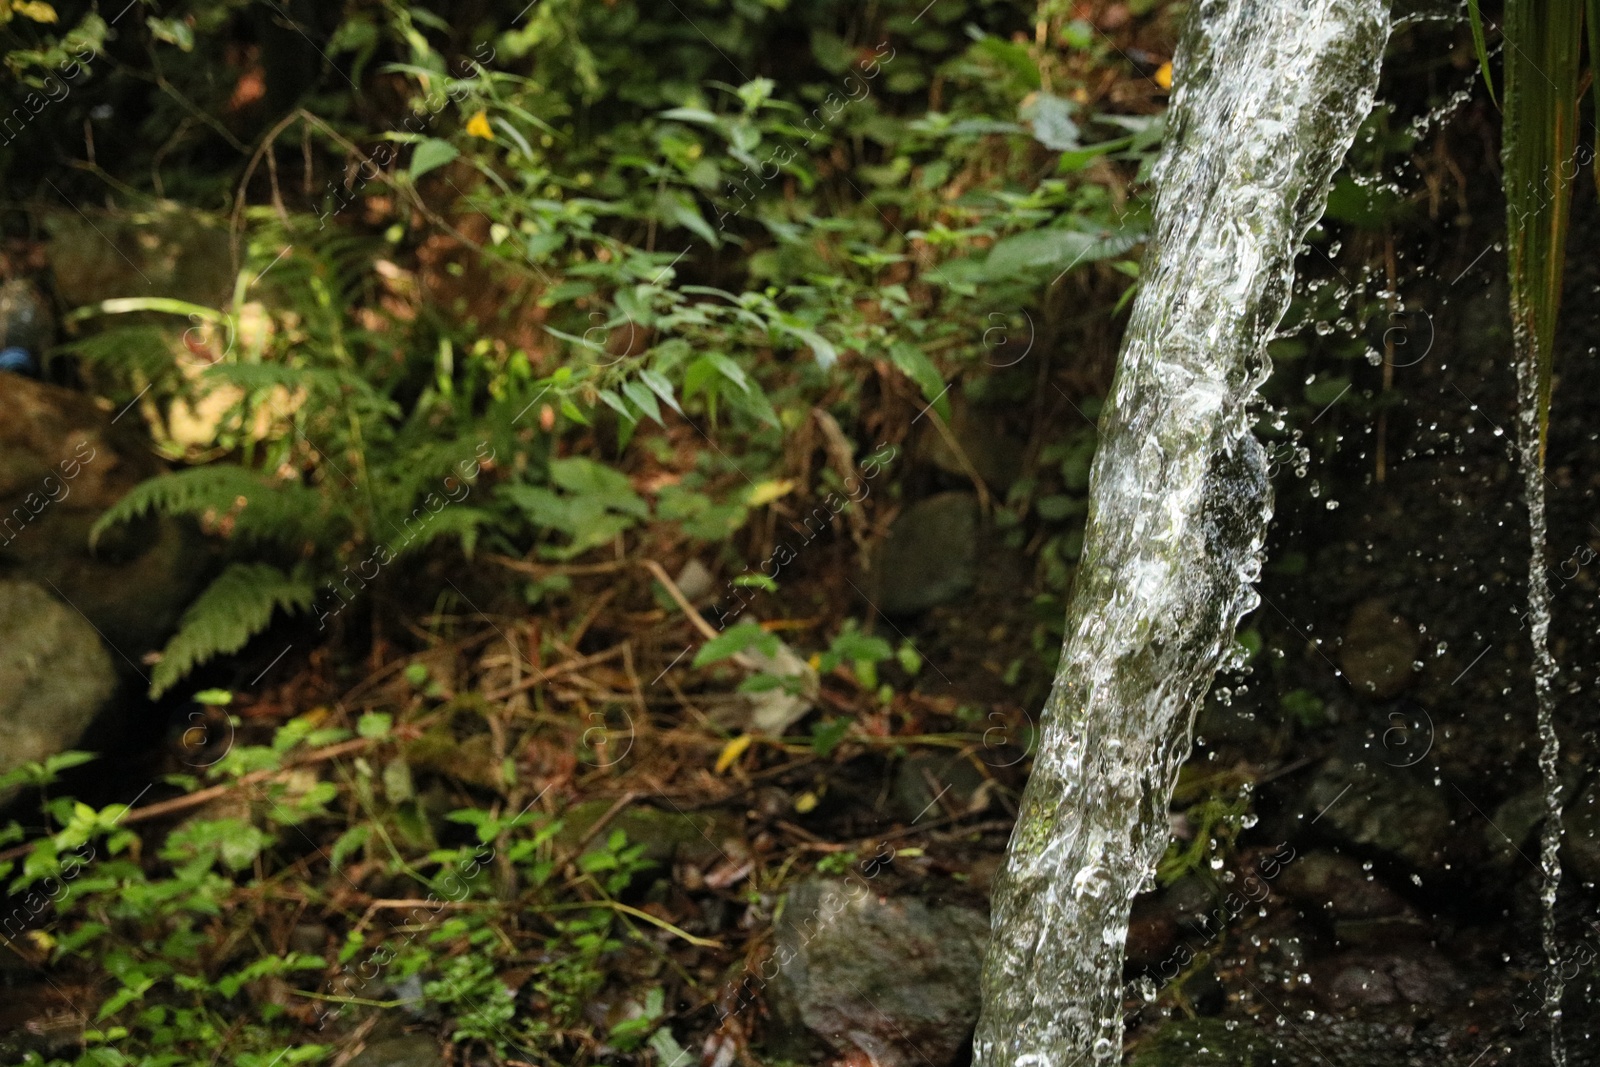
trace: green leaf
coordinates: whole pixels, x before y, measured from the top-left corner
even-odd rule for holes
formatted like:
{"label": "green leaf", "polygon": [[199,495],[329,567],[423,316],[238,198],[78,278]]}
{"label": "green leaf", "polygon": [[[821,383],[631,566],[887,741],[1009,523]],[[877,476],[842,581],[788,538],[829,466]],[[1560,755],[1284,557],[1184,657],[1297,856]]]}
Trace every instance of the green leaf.
{"label": "green leaf", "polygon": [[743,370],[729,357],[722,353],[713,352],[704,357],[715,365],[719,372],[742,391],[748,393],[751,386]]}
{"label": "green leaf", "polygon": [[901,341],[891,344],[889,351],[891,362],[916,383],[928,401],[935,404],[940,416],[948,420],[951,416],[945,383],[941,372],[921,349],[909,342]]}
{"label": "green leaf", "polygon": [[1585,6],[1582,0],[1508,0],[1505,11],[1504,119],[1502,145],[1502,170],[1507,206],[1507,259],[1516,356],[1532,385],[1536,409],[1537,463],[1544,466],[1553,379],[1554,346],[1561,300],[1572,197],[1577,130],[1580,118],[1581,32]]}
{"label": "green leaf", "polygon": [[363,738],[374,739],[385,737],[390,733],[393,719],[391,715],[379,712],[369,712],[364,714],[358,719],[357,730],[358,735]]}
{"label": "green leaf", "polygon": [[692,107],[676,107],[661,113],[661,118],[670,120],[688,122],[715,127],[720,125],[722,121],[718,115],[704,109]]}
{"label": "green leaf", "polygon": [[1025,90],[1037,91],[1041,86],[1041,77],[1038,67],[1026,46],[1008,41],[996,36],[984,36],[974,46],[977,50],[990,56],[1012,75],[1016,85]]}
{"label": "green leaf", "polygon": [[1024,111],[1023,117],[1031,121],[1034,139],[1051,150],[1063,151],[1080,147],[1080,129],[1072,117],[1075,110],[1074,105],[1065,99],[1049,94],[1039,94]]}
{"label": "green leaf", "polygon": [[1035,501],[1035,508],[1040,518],[1049,521],[1062,521],[1076,514],[1080,514],[1086,511],[1086,501],[1081,498],[1064,495],[1044,496]]}
{"label": "green leaf", "polygon": [[414,180],[433,170],[449,163],[459,156],[459,151],[452,143],[436,138],[431,138],[421,142],[414,150],[409,171],[410,177]]}
{"label": "green leaf", "polygon": [[659,404],[655,395],[648,386],[638,380],[623,383],[622,392],[637,405],[643,414],[659,424],[663,425]]}
{"label": "green leaf", "polygon": [[1498,108],[1499,102],[1495,95],[1495,91],[1491,73],[1482,19],[1478,0],[1466,0],[1472,37],[1481,72],[1492,101]]}
{"label": "green leaf", "polygon": [[816,755],[825,758],[831,754],[843,740],[848,733],[852,724],[850,719],[841,717],[827,722],[813,724],[811,731],[812,735],[811,744]]}
{"label": "green leaf", "polygon": [[1075,266],[1123,255],[1144,240],[1144,233],[1128,229],[1095,233],[1060,228],[1052,228],[1022,232],[1003,239],[992,248],[981,269],[985,280],[996,281],[1038,274],[1059,274]]}
{"label": "green leaf", "polygon": [[1099,157],[1114,151],[1119,151],[1130,147],[1134,140],[1131,136],[1064,151],[1057,161],[1057,174],[1075,173],[1082,170]]}
{"label": "green leaf", "polygon": [[683,411],[673,394],[673,389],[669,380],[659,373],[651,370],[640,370],[638,374],[639,379],[666,404],[681,415]]}
{"label": "green leaf", "polygon": [[636,493],[626,475],[602,463],[583,457],[571,457],[551,461],[550,476],[552,483],[574,494],[595,498],[606,507],[642,518],[647,518],[649,514],[648,503]]}
{"label": "green leaf", "polygon": [[661,221],[675,223],[683,227],[714,247],[722,243],[719,235],[705,219],[699,208],[687,193],[677,190],[661,193],[659,200]]}
{"label": "green leaf", "polygon": [[819,367],[825,371],[830,370],[837,361],[837,351],[832,344],[812,329],[780,324],[780,331],[794,337],[809,347]]}
{"label": "green leaf", "polygon": [[780,646],[779,638],[763,630],[754,622],[746,621],[737,624],[706,643],[697,653],[692,665],[697,668],[732,657],[753,648],[768,656],[775,655]]}

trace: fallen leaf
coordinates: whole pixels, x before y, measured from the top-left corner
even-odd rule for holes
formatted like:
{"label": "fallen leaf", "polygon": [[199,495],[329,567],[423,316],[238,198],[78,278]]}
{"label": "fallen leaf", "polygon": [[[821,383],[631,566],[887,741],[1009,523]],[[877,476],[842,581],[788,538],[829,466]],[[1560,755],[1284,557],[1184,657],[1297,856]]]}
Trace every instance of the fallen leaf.
{"label": "fallen leaf", "polygon": [[720,774],[725,772],[750,746],[753,740],[752,734],[744,733],[730,740],[723,748],[715,764],[715,772]]}

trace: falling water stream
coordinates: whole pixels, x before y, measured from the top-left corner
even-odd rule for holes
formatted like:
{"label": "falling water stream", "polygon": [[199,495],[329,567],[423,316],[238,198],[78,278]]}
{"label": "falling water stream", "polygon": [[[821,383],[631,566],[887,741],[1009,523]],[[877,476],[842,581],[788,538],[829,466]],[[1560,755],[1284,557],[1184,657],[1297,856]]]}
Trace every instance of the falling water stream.
{"label": "falling water stream", "polygon": [[1085,548],[1040,746],[994,901],[993,934],[984,969],[984,1008],[975,1039],[976,1067],[1055,1067],[1116,1061],[1121,1053],[1121,966],[1132,898],[1148,883],[1169,835],[1166,813],[1197,705],[1232,645],[1235,622],[1258,600],[1253,590],[1271,506],[1263,452],[1251,431],[1251,399],[1268,372],[1265,348],[1288,306],[1296,250],[1324,207],[1329,183],[1371,104],[1390,23],[1385,0],[1204,0],[1194,7],[1174,65],[1178,76],[1156,181],[1154,223],[1143,278],[1099,435]]}
{"label": "falling water stream", "polygon": [[[1539,762],[1544,789],[1545,813],[1541,835],[1542,909],[1542,938],[1549,968],[1544,995],[1548,1023],[1553,1067],[1565,1067],[1567,1061],[1562,1026],[1563,968],[1556,926],[1556,903],[1561,876],[1560,849],[1562,830],[1561,778],[1559,768],[1560,745],[1554,722],[1556,665],[1549,647],[1551,604],[1547,570],[1547,530],[1545,476],[1540,444],[1537,372],[1525,357],[1518,362],[1519,425],[1518,430],[1519,457],[1529,515],[1530,558],[1527,614],[1534,657],[1533,670],[1540,743]],[[1531,351],[1525,341],[1520,350]]]}

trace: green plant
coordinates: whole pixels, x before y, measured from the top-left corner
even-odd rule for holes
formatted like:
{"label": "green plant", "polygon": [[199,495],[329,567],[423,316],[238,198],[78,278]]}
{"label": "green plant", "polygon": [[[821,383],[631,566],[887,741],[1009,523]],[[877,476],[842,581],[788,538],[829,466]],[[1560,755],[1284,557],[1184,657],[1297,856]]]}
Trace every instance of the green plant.
{"label": "green plant", "polygon": [[1201,868],[1220,869],[1224,863],[1224,855],[1229,852],[1242,829],[1254,823],[1254,817],[1250,815],[1251,797],[1246,788],[1230,796],[1217,792],[1208,792],[1185,810],[1191,836],[1186,845],[1175,840],[1170,843],[1156,870],[1157,882],[1166,886]]}

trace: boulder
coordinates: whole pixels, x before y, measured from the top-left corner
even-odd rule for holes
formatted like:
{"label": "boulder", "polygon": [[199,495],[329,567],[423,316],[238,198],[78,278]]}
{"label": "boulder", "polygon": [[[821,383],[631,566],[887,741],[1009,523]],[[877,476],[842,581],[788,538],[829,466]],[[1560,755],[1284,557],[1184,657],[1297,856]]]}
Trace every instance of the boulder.
{"label": "boulder", "polygon": [[[1002,427],[1002,412],[996,408],[976,407],[961,394],[953,399],[949,431],[975,472],[995,495],[1003,496],[1020,477],[1024,467],[1026,443],[1005,433]],[[919,439],[917,455],[948,474],[964,479],[970,476],[967,466],[929,419]]]}
{"label": "boulder", "polygon": [[1339,651],[1340,665],[1351,685],[1360,693],[1380,699],[1391,699],[1410,687],[1415,677],[1413,665],[1420,655],[1421,637],[1415,626],[1391,611],[1382,599],[1369,599],[1356,606],[1349,620]]}
{"label": "boulder", "polygon": [[68,305],[78,307],[109,299],[142,296],[163,296],[214,307],[223,305],[233,288],[235,275],[227,228],[192,210],[171,205],[147,212],[111,212],[62,208],[48,213],[45,222],[50,235],[49,258],[56,290]]}
{"label": "boulder", "polygon": [[990,923],[983,913],[958,905],[930,905],[912,896],[882,900],[864,880],[811,880],[790,891],[774,940],[778,968],[768,992],[768,1004],[785,1031],[776,1039],[798,1053],[815,1047],[817,1040],[843,1055],[864,1055],[879,1067],[943,1067],[954,1062],[968,1043],[979,1012],[979,976]]}
{"label": "boulder", "polygon": [[0,581],[0,774],[72,747],[114,691],[118,680],[109,655],[93,627],[78,612],[56,599],[46,589],[28,582]]}
{"label": "boulder", "polygon": [[0,374],[0,578],[24,578],[39,584],[79,611],[110,645],[120,670],[163,644],[206,575],[208,560],[203,542],[189,524],[153,517],[108,531],[95,552],[89,549],[89,531],[102,513],[138,483],[162,471],[135,426],[118,426],[116,418],[83,394],[14,374]]}
{"label": "boulder", "polygon": [[944,492],[917,502],[899,515],[874,557],[872,583],[874,605],[888,615],[912,614],[959,598],[975,584],[980,526],[979,504],[975,495],[963,492]]}
{"label": "boulder", "polygon": [[1449,869],[1447,846],[1461,836],[1442,788],[1419,768],[1396,769],[1377,762],[1333,756],[1326,759],[1307,790],[1303,801],[1306,811],[1317,813],[1312,823],[1317,829],[1356,847],[1382,853],[1400,861],[1415,871],[1439,873]]}

